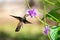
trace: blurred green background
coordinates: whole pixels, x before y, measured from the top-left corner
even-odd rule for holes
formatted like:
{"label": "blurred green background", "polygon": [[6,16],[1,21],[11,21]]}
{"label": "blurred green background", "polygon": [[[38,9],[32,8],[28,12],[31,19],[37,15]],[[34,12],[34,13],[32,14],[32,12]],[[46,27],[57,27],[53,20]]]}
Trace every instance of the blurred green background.
{"label": "blurred green background", "polygon": [[23,25],[23,26],[19,32],[15,32],[15,28],[16,28],[18,22],[11,22],[13,23],[8,23],[0,25],[0,40],[49,40],[47,36],[42,33],[42,30],[43,28],[41,23],[40,26],[35,24],[32,24],[28,25],[30,24]]}

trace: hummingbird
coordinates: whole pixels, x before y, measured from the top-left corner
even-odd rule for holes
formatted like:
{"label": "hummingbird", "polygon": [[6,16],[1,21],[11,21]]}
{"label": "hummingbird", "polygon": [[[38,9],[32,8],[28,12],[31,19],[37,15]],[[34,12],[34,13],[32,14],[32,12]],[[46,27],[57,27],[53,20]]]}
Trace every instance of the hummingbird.
{"label": "hummingbird", "polygon": [[11,15],[9,15],[19,20],[19,22],[15,30],[15,32],[19,32],[24,22],[25,25],[26,24],[30,24],[32,23],[27,20],[26,21],[26,17],[27,17],[30,15],[26,14],[22,17],[24,18],[20,17]]}

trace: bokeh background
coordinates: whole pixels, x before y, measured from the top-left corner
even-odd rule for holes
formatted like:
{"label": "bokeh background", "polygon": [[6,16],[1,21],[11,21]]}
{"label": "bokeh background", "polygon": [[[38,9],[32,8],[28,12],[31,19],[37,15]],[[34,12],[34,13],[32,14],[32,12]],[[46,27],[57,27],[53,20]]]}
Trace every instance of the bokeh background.
{"label": "bokeh background", "polygon": [[[10,16],[11,15],[13,15],[23,17],[27,12],[28,8],[25,0],[0,0],[0,40],[49,40],[49,39],[45,34],[44,36],[43,31],[44,27],[43,29],[43,24],[34,18],[28,17],[27,18],[28,21],[32,22],[32,24],[24,24],[19,32],[15,32],[15,28],[16,28],[19,21],[16,19]],[[31,7],[35,8],[37,12],[37,16],[42,19],[43,15],[43,8],[41,0],[36,0],[32,1],[34,0],[30,0],[27,2],[32,3],[29,1],[35,2],[31,4]],[[55,22],[51,22],[47,19],[49,21],[46,21],[50,24],[56,25],[56,23]],[[47,11],[51,10],[53,7],[49,6],[48,5]],[[41,9],[41,12],[38,12],[37,9]],[[33,4],[33,5],[32,6],[32,4]],[[49,8],[49,9],[48,10],[48,8]]]}

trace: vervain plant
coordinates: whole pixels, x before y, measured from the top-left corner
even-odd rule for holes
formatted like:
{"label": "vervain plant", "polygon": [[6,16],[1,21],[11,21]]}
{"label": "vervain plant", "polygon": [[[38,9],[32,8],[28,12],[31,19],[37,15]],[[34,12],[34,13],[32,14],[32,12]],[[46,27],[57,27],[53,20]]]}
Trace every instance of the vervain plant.
{"label": "vervain plant", "polygon": [[[32,17],[34,17],[38,20],[44,24],[44,29],[45,27],[44,32],[47,36],[48,34],[49,39],[52,40],[57,40],[58,39],[59,40],[60,38],[58,37],[60,34],[58,36],[58,34],[60,31],[59,32],[60,28],[60,15],[59,17],[60,14],[57,12],[56,11],[60,9],[59,5],[58,4],[60,4],[60,2],[57,4],[58,3],[54,3],[48,0],[42,0],[44,9],[44,21],[40,19],[40,18],[36,16],[37,14],[35,9],[31,8],[28,2],[28,0],[26,0],[26,4],[28,5],[29,11],[28,9],[28,14]],[[46,11],[46,3],[44,2],[46,2],[52,5],[54,5],[58,8],[52,10],[49,12]],[[52,26],[52,24],[50,28],[50,25],[46,23],[46,18],[47,16],[50,20],[55,21],[59,24],[56,26]],[[40,12],[40,9],[37,10]],[[58,1],[57,0],[57,2],[58,2]]]}

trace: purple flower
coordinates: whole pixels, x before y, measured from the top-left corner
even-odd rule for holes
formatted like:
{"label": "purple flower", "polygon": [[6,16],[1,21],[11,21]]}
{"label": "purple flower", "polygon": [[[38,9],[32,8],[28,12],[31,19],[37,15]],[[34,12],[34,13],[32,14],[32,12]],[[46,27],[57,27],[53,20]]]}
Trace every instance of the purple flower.
{"label": "purple flower", "polygon": [[46,26],[44,30],[44,32],[47,36],[50,30],[49,26]]}
{"label": "purple flower", "polygon": [[34,17],[36,16],[36,12],[35,9],[31,9],[29,10],[28,11],[28,12],[31,17],[35,16]]}

